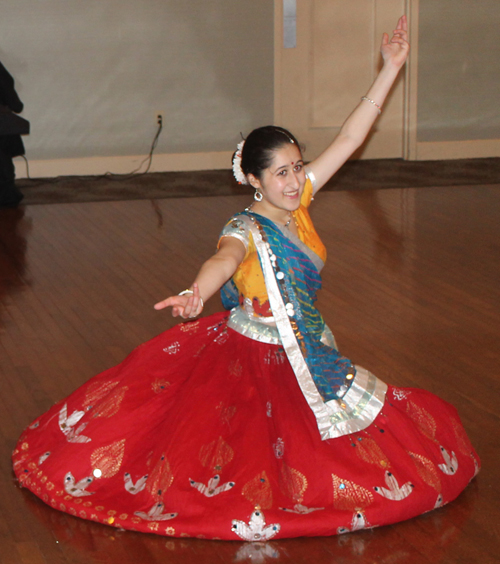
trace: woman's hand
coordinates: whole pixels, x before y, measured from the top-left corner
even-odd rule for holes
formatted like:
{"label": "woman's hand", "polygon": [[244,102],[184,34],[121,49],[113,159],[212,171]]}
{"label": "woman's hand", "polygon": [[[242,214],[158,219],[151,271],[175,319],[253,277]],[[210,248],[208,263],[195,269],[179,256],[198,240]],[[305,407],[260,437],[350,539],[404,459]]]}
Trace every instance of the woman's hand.
{"label": "woman's hand", "polygon": [[389,35],[386,33],[383,34],[381,46],[380,50],[385,64],[392,64],[397,68],[401,68],[405,62],[408,56],[410,46],[408,40],[408,29],[406,16],[402,16],[398,21],[396,29],[394,30],[392,38],[389,41]]}
{"label": "woman's hand", "polygon": [[[203,264],[190,290],[183,292],[178,295],[172,296],[154,305],[154,309],[159,310],[172,306],[172,313],[173,317],[193,318],[199,315],[205,306],[203,300],[207,300],[217,292],[233,275],[246,254],[246,248],[243,242],[233,237],[224,237],[220,240],[218,251]],[[200,293],[200,286],[203,292],[203,299]]]}
{"label": "woman's hand", "polygon": [[401,16],[391,39],[387,33],[383,34],[381,49],[384,64],[371,87],[356,108],[344,123],[338,135],[322,154],[307,165],[316,178],[316,186],[313,193],[316,193],[363,143],[378,116],[387,96],[408,56],[409,48],[406,16]]}
{"label": "woman's hand", "polygon": [[194,283],[192,287],[192,292],[181,295],[172,296],[154,305],[155,310],[160,310],[168,307],[172,307],[172,317],[182,316],[184,319],[197,317],[203,309],[203,302],[200,296],[198,284]]}

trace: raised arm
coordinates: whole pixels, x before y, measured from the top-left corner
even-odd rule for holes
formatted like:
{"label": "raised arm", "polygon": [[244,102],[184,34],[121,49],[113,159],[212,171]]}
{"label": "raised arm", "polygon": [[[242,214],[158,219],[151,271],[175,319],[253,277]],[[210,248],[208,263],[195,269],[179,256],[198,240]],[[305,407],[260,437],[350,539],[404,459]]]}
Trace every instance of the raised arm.
{"label": "raised arm", "polygon": [[382,68],[368,92],[344,123],[339,133],[329,147],[317,158],[308,165],[316,180],[315,192],[321,188],[362,144],[366,138],[380,112],[382,106],[400,70],[407,59],[409,48],[406,16],[401,16],[390,40],[387,32],[382,35],[381,52],[384,63]]}
{"label": "raised arm", "polygon": [[172,306],[172,316],[177,317],[190,318],[195,317],[201,313],[205,301],[211,297],[230,279],[245,256],[245,247],[239,240],[231,237],[223,237],[220,243],[218,252],[203,264],[195,280],[187,292],[182,295],[175,295],[155,304],[154,308],[160,310]]}

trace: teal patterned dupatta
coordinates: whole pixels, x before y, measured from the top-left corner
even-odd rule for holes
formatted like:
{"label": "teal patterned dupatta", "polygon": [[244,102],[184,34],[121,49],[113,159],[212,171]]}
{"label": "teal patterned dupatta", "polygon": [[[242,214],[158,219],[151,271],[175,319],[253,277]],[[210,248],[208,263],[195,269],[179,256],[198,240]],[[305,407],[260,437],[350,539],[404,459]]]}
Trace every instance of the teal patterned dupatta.
{"label": "teal patterned dupatta", "polygon": [[[354,367],[350,360],[342,356],[327,338],[329,331],[314,304],[317,292],[321,287],[321,280],[318,268],[313,262],[312,251],[291,235],[263,216],[247,210],[233,219],[237,224],[241,221],[242,229],[250,231],[257,249],[266,284],[270,305],[282,344],[304,395],[316,417],[322,439],[332,438],[367,427],[382,407],[386,385],[362,368]],[[231,309],[239,306],[239,294],[233,282],[229,281],[220,292],[225,309]]]}

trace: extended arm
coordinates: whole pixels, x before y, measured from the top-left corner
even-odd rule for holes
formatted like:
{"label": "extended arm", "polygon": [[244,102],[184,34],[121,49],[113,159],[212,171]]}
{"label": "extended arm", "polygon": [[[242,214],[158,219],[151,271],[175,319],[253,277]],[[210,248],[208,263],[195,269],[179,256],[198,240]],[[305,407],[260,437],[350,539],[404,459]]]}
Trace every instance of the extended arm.
{"label": "extended arm", "polygon": [[232,276],[244,258],[246,250],[242,242],[232,237],[224,237],[220,243],[218,252],[203,264],[190,289],[193,293],[173,296],[155,304],[155,309],[159,310],[172,306],[172,315],[175,317],[179,315],[184,318],[194,317],[200,314],[203,308],[203,303],[215,294]]}
{"label": "extended arm", "polygon": [[406,16],[402,16],[399,20],[391,40],[385,32],[382,39],[381,52],[384,62],[383,67],[366,95],[367,100],[361,101],[344,123],[339,133],[332,143],[318,158],[311,162],[308,166],[316,178],[315,192],[321,188],[362,144],[366,138],[380,112],[377,106],[381,108],[400,70],[407,59],[409,48]]}

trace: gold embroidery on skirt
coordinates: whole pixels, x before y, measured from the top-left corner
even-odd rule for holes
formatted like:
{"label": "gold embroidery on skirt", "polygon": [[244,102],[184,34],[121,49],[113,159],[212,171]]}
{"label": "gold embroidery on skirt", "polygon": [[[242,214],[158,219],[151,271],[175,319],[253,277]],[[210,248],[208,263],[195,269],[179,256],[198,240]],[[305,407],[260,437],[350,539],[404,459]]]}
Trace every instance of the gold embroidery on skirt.
{"label": "gold embroidery on skirt", "polygon": [[119,382],[115,381],[116,382],[109,382],[101,383],[99,382],[90,384],[87,389],[85,399],[83,403],[83,407],[87,407],[90,405],[95,405],[95,403],[99,401],[107,395],[117,386]]}
{"label": "gold embroidery on skirt", "polygon": [[473,448],[471,443],[465,431],[460,422],[451,417],[452,427],[457,440],[457,444],[459,451],[463,454],[467,456],[473,452]]}
{"label": "gold embroidery on skirt", "polygon": [[160,497],[165,493],[172,483],[174,478],[170,465],[164,453],[151,472],[146,483],[146,489],[151,493]]}
{"label": "gold embroidery on skirt", "polygon": [[297,504],[302,503],[305,491],[307,490],[308,484],[307,477],[295,469],[283,464],[281,469],[279,483],[280,481],[280,487],[283,493]]}
{"label": "gold embroidery on skirt", "polygon": [[359,457],[367,463],[376,465],[383,469],[389,468],[390,462],[378,444],[370,437],[363,437],[361,441],[356,441],[356,451]]}
{"label": "gold embroidery on skirt", "polygon": [[227,424],[229,426],[231,418],[236,414],[237,408],[234,406],[226,406],[222,401],[217,407],[216,405],[216,409],[220,411],[220,418],[222,422]]}
{"label": "gold embroidery on skirt", "polygon": [[234,458],[234,450],[224,441],[222,437],[220,437],[215,441],[213,441],[207,445],[201,447],[199,454],[200,461],[203,467],[208,467],[213,468],[217,473],[228,463]]}
{"label": "gold embroidery on skirt", "polygon": [[418,474],[425,483],[430,486],[434,489],[439,493],[441,492],[441,481],[438,473],[435,466],[430,459],[418,454],[411,452],[407,452],[413,460],[417,469]]}
{"label": "gold embroidery on skirt", "polygon": [[270,509],[273,504],[273,498],[272,491],[266,472],[264,471],[258,475],[247,483],[242,489],[242,493],[246,499],[250,501],[255,506],[259,506],[263,509]]}
{"label": "gold embroidery on skirt", "polygon": [[184,332],[197,332],[199,328],[200,322],[198,321],[190,321],[192,322],[187,322],[180,324],[180,330]]}
{"label": "gold embroidery on skirt", "polygon": [[351,481],[343,479],[335,474],[332,474],[333,484],[333,504],[336,509],[350,511],[357,511],[365,508],[373,502],[373,495],[370,491],[359,485]]}
{"label": "gold embroidery on skirt", "polygon": [[430,439],[435,442],[436,427],[436,423],[433,417],[424,409],[418,406],[410,401],[407,405],[407,412],[413,421],[414,420],[423,434]]}
{"label": "gold embroidery on skirt", "polygon": [[110,478],[117,474],[120,469],[123,459],[126,439],[122,439],[107,446],[96,449],[92,454],[90,459],[93,470],[100,470],[102,474],[100,477],[105,478]]}
{"label": "gold embroidery on skirt", "polygon": [[128,387],[124,386],[118,390],[96,406],[93,413],[93,417],[104,417],[109,418],[117,413],[123,400]]}

